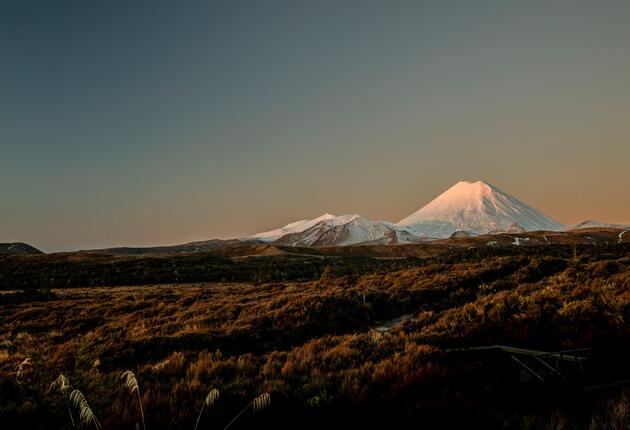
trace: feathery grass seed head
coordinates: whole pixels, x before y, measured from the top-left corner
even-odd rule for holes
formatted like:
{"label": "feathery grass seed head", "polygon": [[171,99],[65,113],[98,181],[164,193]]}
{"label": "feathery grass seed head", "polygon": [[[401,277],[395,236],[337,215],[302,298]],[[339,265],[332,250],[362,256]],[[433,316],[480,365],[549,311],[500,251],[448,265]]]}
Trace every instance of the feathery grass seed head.
{"label": "feathery grass seed head", "polygon": [[129,394],[139,390],[137,380],[134,373],[132,371],[128,370],[123,373],[121,377],[124,381],[124,386],[129,390]]}
{"label": "feathery grass seed head", "polygon": [[49,391],[56,389],[63,393],[65,393],[70,387],[69,379],[64,375],[60,374],[51,384],[49,388]]}
{"label": "feathery grass seed head", "polygon": [[146,426],[145,422],[141,396],[139,389],[137,380],[135,375],[132,371],[128,370],[122,373],[121,379],[123,379],[125,388],[127,388],[130,394],[136,393],[137,394],[141,417],[143,425],[143,430],[146,430]]}
{"label": "feathery grass seed head", "polygon": [[253,402],[253,409],[256,413],[260,412],[270,405],[270,394],[265,392],[258,396]]}
{"label": "feathery grass seed head", "polygon": [[218,389],[214,388],[215,389],[210,390],[205,399],[205,403],[206,407],[210,407],[213,404],[218,400],[220,394]]}
{"label": "feathery grass seed head", "polygon": [[89,405],[83,394],[77,389],[76,389],[70,393],[70,400],[71,404],[79,409],[79,427],[85,427],[92,423],[96,429],[101,429],[101,426]]}
{"label": "feathery grass seed head", "polygon": [[20,379],[29,368],[32,367],[32,359],[30,358],[25,358],[22,362],[16,365],[16,378],[18,382],[19,383],[20,383]]}

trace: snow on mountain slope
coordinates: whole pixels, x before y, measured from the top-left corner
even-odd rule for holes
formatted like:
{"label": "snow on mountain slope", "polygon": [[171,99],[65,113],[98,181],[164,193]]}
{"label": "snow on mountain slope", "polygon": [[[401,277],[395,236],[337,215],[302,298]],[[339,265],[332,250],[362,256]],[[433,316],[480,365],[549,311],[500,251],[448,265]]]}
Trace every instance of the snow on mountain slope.
{"label": "snow on mountain slope", "polygon": [[271,242],[287,234],[301,232],[319,223],[320,222],[330,220],[336,218],[335,215],[327,213],[314,219],[306,219],[293,222],[288,224],[283,227],[268,231],[256,234],[248,238],[261,240],[267,242]]}
{"label": "snow on mountain slope", "polygon": [[586,228],[621,228],[623,229],[630,228],[630,225],[616,224],[607,223],[598,221],[591,220],[587,220],[572,226],[567,227],[566,230],[572,230]]}
{"label": "snow on mountain slope", "polygon": [[352,214],[336,216],[327,213],[315,219],[297,221],[277,229],[257,234],[249,238],[283,245],[302,246],[329,246],[368,243],[390,244],[399,243],[414,243],[422,240],[448,238],[455,232],[466,233],[474,235],[490,233],[515,232],[538,230],[549,230],[556,231],[564,229],[563,225],[520,201],[514,197],[483,181],[471,182],[462,181],[452,187],[415,213],[395,224],[383,221],[374,221]]}
{"label": "snow on mountain slope", "polygon": [[400,221],[397,226],[415,236],[422,238],[447,238],[456,231],[466,231],[477,234],[513,231],[518,228],[526,231],[539,230],[551,230],[556,231],[564,229],[563,225],[510,195],[483,181],[472,182],[461,181],[440,195],[421,209]]}
{"label": "snow on mountain slope", "polygon": [[345,217],[346,222],[332,222],[335,220],[329,220],[323,221],[302,232],[285,235],[274,242],[276,244],[294,246],[339,246],[363,243],[378,244],[385,244],[408,243],[415,239],[405,232],[401,232],[384,222],[376,221],[372,221],[366,218],[354,215],[338,217],[339,218]]}

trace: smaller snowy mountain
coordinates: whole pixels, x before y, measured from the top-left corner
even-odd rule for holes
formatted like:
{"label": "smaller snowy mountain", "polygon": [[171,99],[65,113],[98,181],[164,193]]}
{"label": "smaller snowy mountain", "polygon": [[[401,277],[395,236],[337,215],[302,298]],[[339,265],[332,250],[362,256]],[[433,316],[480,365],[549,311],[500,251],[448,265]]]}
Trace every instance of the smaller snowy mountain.
{"label": "smaller snowy mountain", "polygon": [[0,243],[0,254],[43,254],[43,252],[25,243],[19,242],[15,242],[13,243]]}
{"label": "smaller snowy mountain", "polygon": [[321,222],[329,222],[332,224],[337,224],[350,221],[352,216],[356,217],[356,215],[345,215],[338,217],[331,214],[327,213],[325,214],[313,219],[306,219],[292,222],[282,227],[272,230],[256,234],[248,238],[251,239],[255,239],[267,242],[272,242],[285,235],[293,233],[298,233],[308,229]]}
{"label": "smaller snowy mountain", "polygon": [[607,228],[626,229],[630,229],[630,225],[616,224],[602,222],[598,221],[591,220],[587,220],[572,226],[566,227],[566,231],[587,228]]}
{"label": "smaller snowy mountain", "polygon": [[483,181],[470,182],[462,180],[450,188],[421,209],[400,221],[397,226],[415,236],[428,239],[435,238],[447,238],[457,231],[478,234],[541,230],[558,231],[564,229],[563,225],[490,184]]}
{"label": "smaller snowy mountain", "polygon": [[393,225],[385,222],[375,221],[356,215],[345,215],[329,220],[322,221],[304,231],[285,235],[273,242],[278,245],[299,246],[305,247],[314,246],[341,246],[359,244],[394,244],[415,242],[416,238],[407,232],[396,229]]}

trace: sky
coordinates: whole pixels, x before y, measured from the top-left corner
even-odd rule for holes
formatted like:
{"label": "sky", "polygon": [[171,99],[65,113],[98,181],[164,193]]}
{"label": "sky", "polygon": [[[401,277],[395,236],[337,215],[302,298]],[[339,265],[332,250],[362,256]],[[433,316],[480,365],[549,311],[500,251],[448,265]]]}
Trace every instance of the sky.
{"label": "sky", "polygon": [[630,1],[369,1],[275,1],[3,0],[0,4],[0,242],[24,241],[47,252],[127,245],[146,246],[244,236],[326,213],[359,213],[371,219],[399,221],[460,180],[486,180],[567,225],[589,219],[630,224]]}

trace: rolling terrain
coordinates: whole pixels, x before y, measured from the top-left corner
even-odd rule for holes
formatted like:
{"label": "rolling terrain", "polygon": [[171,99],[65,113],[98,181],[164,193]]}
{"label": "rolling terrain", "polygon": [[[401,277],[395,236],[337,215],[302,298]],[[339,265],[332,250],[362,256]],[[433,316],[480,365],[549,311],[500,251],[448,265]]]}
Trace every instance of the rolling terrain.
{"label": "rolling terrain", "polygon": [[[630,328],[630,234],[627,226],[590,222],[567,228],[485,182],[459,183],[401,223],[373,221],[357,215],[325,215],[312,220],[303,220],[247,238],[203,241],[172,246],[128,247],[45,254],[23,243],[0,245],[0,421],[11,428],[72,428],[88,402],[91,416],[106,428],[251,428],[417,428],[442,429],[479,428],[630,429]],[[69,390],[80,390],[86,403],[72,404]]]}
{"label": "rolling terrain", "polygon": [[[248,409],[233,428],[293,428],[388,427],[459,428],[542,428],[552,422],[563,422],[567,429],[591,429],[593,420],[603,429],[624,428],[630,418],[626,408],[630,391],[621,383],[630,378],[627,362],[630,358],[630,258],[630,245],[614,228],[595,231],[560,233],[543,246],[545,232],[531,233],[523,246],[512,244],[519,235],[493,235],[498,245],[477,247],[487,239],[481,236],[420,245],[287,248],[265,245],[279,253],[269,256],[252,256],[259,245],[237,254],[218,255],[226,249],[183,255],[122,255],[90,253],[4,256],[0,261],[1,268],[31,267],[24,284],[0,295],[0,420],[10,428],[72,428],[64,395],[49,386],[62,372],[74,389],[80,389],[103,428],[132,428],[141,420],[137,400],[124,389],[121,375],[128,369],[136,374],[147,428],[193,428],[198,418],[201,428],[222,428],[261,392],[270,395],[271,404],[258,414]],[[557,351],[577,348],[592,350],[587,369],[577,375],[562,368],[562,377],[546,374],[543,381],[523,377],[523,370],[506,351]],[[266,274],[275,279],[235,282],[229,279],[212,282],[216,274],[245,277]],[[205,397],[213,388],[221,392],[217,401],[200,414]],[[54,288],[56,276],[73,280],[72,288]],[[50,272],[57,266],[64,267],[57,275]],[[192,273],[201,278],[189,282]]]}
{"label": "rolling terrain", "polygon": [[496,234],[439,240],[412,244],[388,245],[304,246],[258,243],[249,244],[241,242],[207,248],[202,251],[198,248],[165,247],[144,249],[120,249],[47,254],[0,254],[0,289],[82,287],[87,286],[201,282],[262,282],[316,279],[326,266],[330,266],[339,274],[361,274],[367,271],[388,271],[422,264],[424,260],[450,261],[465,255],[549,255],[570,256],[583,251],[603,253],[610,249],[630,247],[630,236],[624,229],[594,228],[562,232],[531,232]]}

